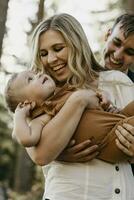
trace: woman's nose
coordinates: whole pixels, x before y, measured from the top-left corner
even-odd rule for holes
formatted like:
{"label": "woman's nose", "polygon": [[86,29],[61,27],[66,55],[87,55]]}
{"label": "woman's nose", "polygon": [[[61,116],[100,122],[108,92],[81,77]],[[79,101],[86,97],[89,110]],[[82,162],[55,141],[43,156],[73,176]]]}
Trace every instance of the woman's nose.
{"label": "woman's nose", "polygon": [[48,53],[48,63],[50,64],[56,61],[57,59],[56,53],[52,52],[50,53]]}

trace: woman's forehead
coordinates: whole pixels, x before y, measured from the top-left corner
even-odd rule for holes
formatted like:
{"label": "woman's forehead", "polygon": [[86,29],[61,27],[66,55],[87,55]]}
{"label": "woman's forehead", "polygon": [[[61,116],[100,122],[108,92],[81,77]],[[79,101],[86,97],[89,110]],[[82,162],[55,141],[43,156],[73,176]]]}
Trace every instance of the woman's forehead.
{"label": "woman's forehead", "polygon": [[44,47],[45,45],[45,47],[50,46],[54,44],[61,43],[65,43],[65,40],[63,36],[59,31],[51,30],[47,30],[46,32],[42,33],[40,37],[39,42],[40,49],[43,49]]}

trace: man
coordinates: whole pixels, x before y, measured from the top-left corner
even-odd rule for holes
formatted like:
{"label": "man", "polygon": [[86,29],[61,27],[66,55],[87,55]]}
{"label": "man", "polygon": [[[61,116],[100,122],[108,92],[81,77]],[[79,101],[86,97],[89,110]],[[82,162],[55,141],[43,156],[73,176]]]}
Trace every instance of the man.
{"label": "man", "polygon": [[[105,68],[110,69],[118,70],[123,72],[128,75],[128,76],[134,83],[134,14],[123,14],[115,20],[115,22],[112,28],[113,29],[108,30],[108,32],[105,39],[106,39],[106,43],[104,49],[104,64]],[[131,164],[132,170],[134,175],[134,164]]]}
{"label": "man", "polygon": [[[108,30],[108,31],[105,38],[104,57],[104,64],[105,68],[110,69],[118,70],[128,75],[128,76],[134,83],[134,14],[123,14],[116,19],[114,24],[112,28]],[[71,141],[70,146],[72,147],[69,147],[60,155],[58,159],[61,160],[72,162],[84,162],[90,160],[91,156],[88,157],[89,150],[88,149],[89,141],[86,141],[80,144],[76,145],[73,145],[75,141]],[[133,173],[134,175],[134,164],[130,165],[132,166]],[[134,129],[133,127],[133,131],[134,133]],[[125,129],[122,131],[126,131]]]}
{"label": "man", "polygon": [[134,14],[124,14],[119,17],[116,20],[112,28],[113,29],[108,30],[108,32],[105,39],[106,39],[106,41],[104,49],[104,66],[109,69],[112,69],[121,71],[127,74],[130,79],[134,82]]}

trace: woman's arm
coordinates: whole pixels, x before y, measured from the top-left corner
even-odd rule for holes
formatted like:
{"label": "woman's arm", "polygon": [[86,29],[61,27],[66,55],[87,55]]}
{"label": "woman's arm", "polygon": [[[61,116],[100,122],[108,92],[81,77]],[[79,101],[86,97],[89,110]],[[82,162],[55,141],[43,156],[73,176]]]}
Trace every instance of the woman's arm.
{"label": "woman's arm", "polygon": [[74,132],[78,124],[83,112],[87,105],[88,105],[91,94],[92,93],[87,91],[89,90],[81,90],[72,94],[69,98],[65,104],[55,117],[44,127],[42,133],[40,141],[36,147],[30,148],[27,149],[27,152],[34,162],[40,165],[45,165],[52,161],[56,159],[56,158],[63,150],[68,143]]}
{"label": "woman's arm", "polygon": [[[110,91],[110,97],[112,97],[112,99],[113,103],[117,103],[116,106],[120,108],[122,108],[134,99],[134,85],[132,82],[125,74],[118,71],[112,71],[114,70],[105,72],[101,78],[102,83],[100,85],[100,89],[108,92],[109,93]],[[76,145],[74,143],[72,147],[69,147],[67,148],[59,155],[60,156],[56,159],[68,162],[78,162],[89,161],[91,157],[90,156],[89,149],[90,141],[86,141]],[[129,135],[131,131],[131,139],[134,140],[134,127],[127,124],[127,127],[129,126],[129,128],[121,127],[123,128],[121,129],[120,130],[120,134],[125,131],[127,136],[128,135]],[[117,143],[119,144],[118,146],[125,154],[125,151],[128,155],[133,154],[132,151],[128,153],[128,150],[123,146],[121,146],[121,142],[120,144],[118,139]],[[118,110],[115,110],[113,106],[111,111],[110,109],[110,112],[118,112]]]}

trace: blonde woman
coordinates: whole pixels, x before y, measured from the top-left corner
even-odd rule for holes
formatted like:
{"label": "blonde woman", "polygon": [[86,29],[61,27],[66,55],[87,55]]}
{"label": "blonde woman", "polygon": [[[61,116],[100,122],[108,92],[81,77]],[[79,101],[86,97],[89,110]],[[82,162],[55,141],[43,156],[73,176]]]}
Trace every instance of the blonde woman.
{"label": "blonde woman", "polygon": [[[85,150],[88,158],[86,163],[70,163],[54,161],[63,150],[73,134],[82,115],[82,114],[88,103],[88,98],[83,101],[81,96],[77,94],[73,99],[73,101],[67,101],[62,109],[58,113],[43,129],[40,141],[35,147],[27,148],[28,153],[34,162],[40,165],[44,165],[43,170],[45,177],[45,193],[43,199],[50,200],[72,200],[76,199],[80,200],[84,199],[93,200],[103,200],[105,199],[112,200],[117,198],[121,200],[132,200],[134,196],[134,181],[130,165],[128,161],[120,162],[116,164],[110,164],[94,158],[98,155],[97,149],[97,145],[91,146],[90,145],[90,141],[87,141],[89,147]],[[107,86],[105,89],[110,91],[112,103],[116,103],[118,95],[123,98],[128,103],[134,99],[133,84],[125,74],[116,71],[106,71],[97,63],[91,50],[86,36],[79,22],[74,17],[67,14],[58,14],[60,15],[55,15],[39,24],[35,30],[33,36],[33,50],[31,58],[32,58],[32,69],[36,71],[44,71],[54,79],[56,83],[57,89],[62,87],[66,84],[73,86],[75,88],[98,89]],[[132,157],[134,156],[134,136],[132,131],[118,132],[117,135],[118,139],[116,141],[117,147],[121,149],[123,152]],[[114,85],[114,91],[110,88],[113,82],[117,84]],[[108,81],[110,85],[106,85]],[[126,90],[128,95],[126,97]]]}

